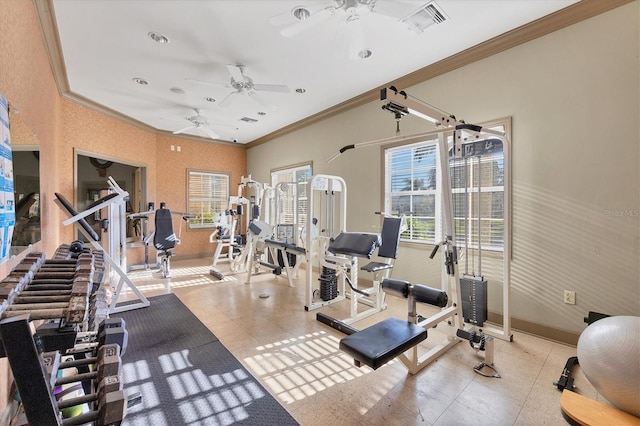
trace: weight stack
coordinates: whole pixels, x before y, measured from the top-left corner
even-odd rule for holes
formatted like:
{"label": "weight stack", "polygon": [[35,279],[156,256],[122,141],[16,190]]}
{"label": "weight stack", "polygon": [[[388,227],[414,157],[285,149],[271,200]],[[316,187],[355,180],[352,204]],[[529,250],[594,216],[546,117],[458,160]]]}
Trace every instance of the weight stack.
{"label": "weight stack", "polygon": [[483,277],[465,276],[460,279],[460,284],[463,316],[465,322],[471,323],[481,327],[487,319],[488,313],[487,282]]}
{"label": "weight stack", "polygon": [[323,301],[328,301],[333,299],[338,296],[338,290],[336,272],[334,269],[323,267],[322,272],[319,278],[320,284],[320,296]]}

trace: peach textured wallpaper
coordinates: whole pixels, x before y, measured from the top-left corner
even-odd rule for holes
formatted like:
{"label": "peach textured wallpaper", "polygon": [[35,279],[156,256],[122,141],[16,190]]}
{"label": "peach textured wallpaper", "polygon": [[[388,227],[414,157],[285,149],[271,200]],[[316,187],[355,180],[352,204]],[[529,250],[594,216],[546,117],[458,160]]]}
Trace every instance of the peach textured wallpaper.
{"label": "peach textured wallpaper", "polygon": [[[55,83],[33,2],[25,0],[2,0],[2,12],[0,16],[0,92],[10,103],[14,111],[35,136],[40,146],[40,173],[42,220],[42,241],[34,246],[34,250],[44,251],[49,257],[61,243],[69,243],[73,238],[73,228],[63,226],[62,221],[67,218],[53,202],[55,192],[60,192],[71,200],[75,200],[74,163],[74,149],[104,154],[109,157],[146,166],[149,201],[166,201],[169,208],[181,211],[186,210],[186,169],[194,169],[230,173],[232,186],[246,173],[246,148],[156,135],[62,98]],[[182,233],[182,242],[176,255],[192,255],[213,254],[213,249],[208,242],[209,231],[192,231]],[[10,370],[5,358],[0,360],[0,413],[6,405],[10,381]],[[22,259],[18,257],[0,265],[0,277],[4,276]],[[170,145],[181,145],[181,152],[170,152]]]}

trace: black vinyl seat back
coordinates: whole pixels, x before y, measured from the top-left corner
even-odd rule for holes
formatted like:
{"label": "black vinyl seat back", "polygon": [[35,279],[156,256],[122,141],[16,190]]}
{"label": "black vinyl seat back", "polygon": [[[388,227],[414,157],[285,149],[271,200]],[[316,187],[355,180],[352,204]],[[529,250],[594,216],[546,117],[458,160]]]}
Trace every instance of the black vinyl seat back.
{"label": "black vinyl seat back", "polygon": [[171,210],[162,208],[155,211],[155,222],[154,247],[158,250],[168,250],[174,248],[177,243],[177,238],[174,232]]}
{"label": "black vinyl seat back", "polygon": [[381,233],[382,243],[378,250],[378,256],[386,258],[396,259],[398,253],[401,231],[400,233],[402,219],[397,217],[384,217]]}
{"label": "black vinyl seat back", "polygon": [[[82,228],[86,233],[88,238],[90,238],[97,242],[101,241],[100,240],[100,235],[96,233],[94,229],[89,225],[85,218],[80,218],[77,222]],[[69,218],[75,216],[79,214],[77,210],[73,206],[62,194],[58,193],[54,193],[54,194],[60,203],[69,214]]]}

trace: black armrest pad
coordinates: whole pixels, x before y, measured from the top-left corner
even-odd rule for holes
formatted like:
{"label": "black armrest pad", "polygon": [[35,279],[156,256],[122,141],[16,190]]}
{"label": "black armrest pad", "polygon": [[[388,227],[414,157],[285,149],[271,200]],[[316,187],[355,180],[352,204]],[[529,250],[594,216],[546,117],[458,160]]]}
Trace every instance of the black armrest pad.
{"label": "black armrest pad", "polygon": [[426,339],[428,333],[425,329],[407,321],[395,318],[389,318],[363,330],[345,337],[340,342],[339,346],[341,350],[352,356],[355,360],[372,368],[376,369]]}
{"label": "black armrest pad", "polygon": [[377,247],[381,246],[381,239],[379,235],[375,234],[359,233],[343,232],[338,235],[331,243],[328,249],[331,253],[352,256],[365,257],[370,258]]}
{"label": "black armrest pad", "polygon": [[[100,241],[100,237],[93,229],[83,217],[77,221],[77,222],[86,232],[94,241]],[[54,193],[56,197],[71,216],[76,216],[78,213],[72,205],[63,195],[58,193]]]}
{"label": "black armrest pad", "polygon": [[112,199],[119,195],[119,194],[114,192],[109,194],[108,194],[93,202],[87,206],[86,210],[88,210],[102,203]]}

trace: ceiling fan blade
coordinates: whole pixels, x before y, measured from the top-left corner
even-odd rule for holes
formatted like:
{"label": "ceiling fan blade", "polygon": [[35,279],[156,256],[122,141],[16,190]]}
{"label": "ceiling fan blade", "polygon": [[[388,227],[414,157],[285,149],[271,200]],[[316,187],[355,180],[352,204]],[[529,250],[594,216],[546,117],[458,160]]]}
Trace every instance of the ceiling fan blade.
{"label": "ceiling fan blade", "polygon": [[234,101],[236,97],[241,93],[237,91],[234,91],[229,93],[226,97],[221,100],[218,105],[220,107],[227,107],[231,105]]}
{"label": "ceiling fan blade", "polygon": [[259,84],[255,84],[253,88],[257,91],[278,92],[281,93],[289,93],[290,91],[289,87],[285,85],[281,85]]}
{"label": "ceiling fan blade", "polygon": [[276,105],[273,104],[268,101],[262,96],[259,94],[255,92],[249,92],[248,95],[250,98],[262,106],[268,109],[276,109]]}
{"label": "ceiling fan blade", "polygon": [[174,134],[179,134],[184,132],[192,128],[193,128],[197,127],[195,125],[191,125],[186,127],[172,132]]}
{"label": "ceiling fan blade", "polygon": [[228,71],[233,79],[234,80],[239,82],[244,81],[245,81],[245,78],[243,72],[243,67],[239,65],[235,65],[227,64],[226,67]]}
{"label": "ceiling fan blade", "polygon": [[205,125],[198,128],[201,130],[209,136],[210,138],[214,139],[218,139],[221,137],[215,133],[208,125]]}
{"label": "ceiling fan blade", "polygon": [[279,27],[292,24],[298,22],[291,11],[285,13],[273,16],[269,18],[269,23],[273,26]]}
{"label": "ceiling fan blade", "polygon": [[210,123],[209,126],[212,127],[222,127],[229,128],[233,130],[238,130],[240,129],[236,126],[228,124]]}

